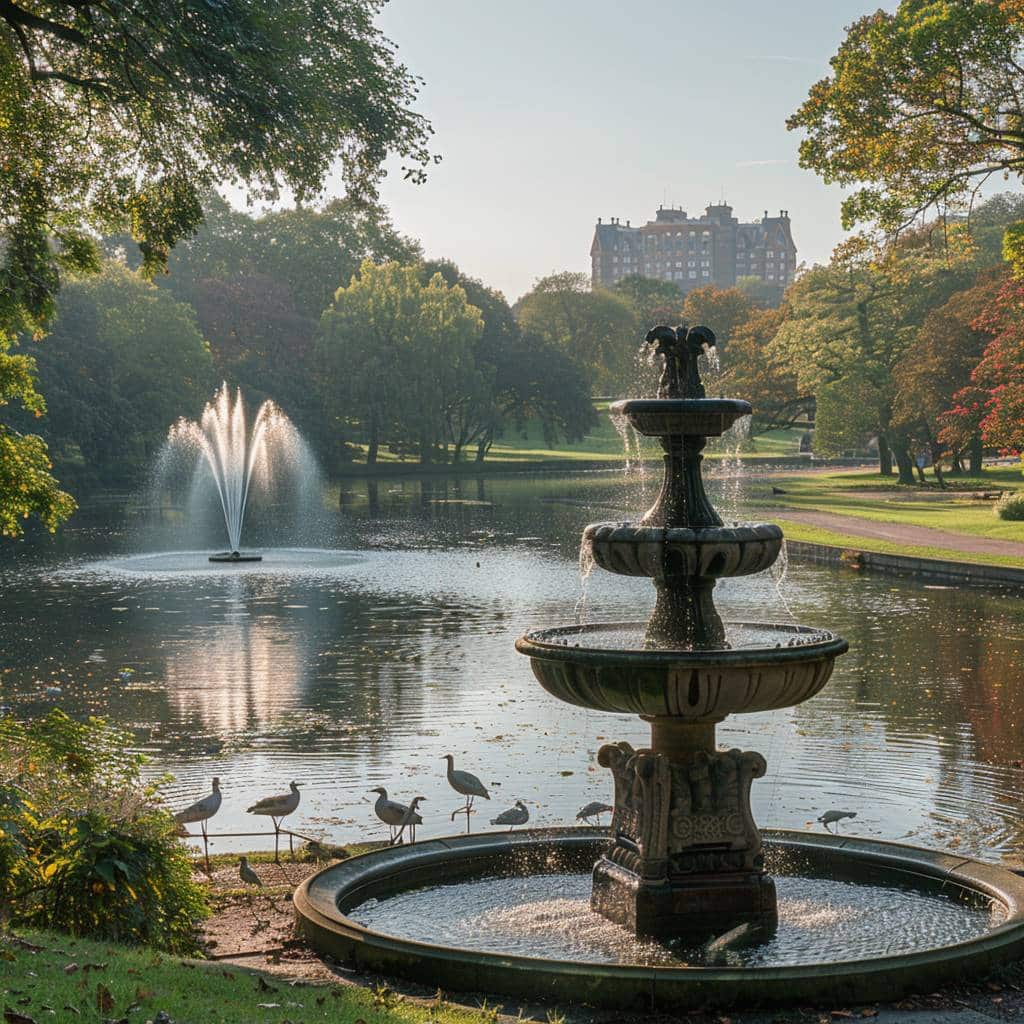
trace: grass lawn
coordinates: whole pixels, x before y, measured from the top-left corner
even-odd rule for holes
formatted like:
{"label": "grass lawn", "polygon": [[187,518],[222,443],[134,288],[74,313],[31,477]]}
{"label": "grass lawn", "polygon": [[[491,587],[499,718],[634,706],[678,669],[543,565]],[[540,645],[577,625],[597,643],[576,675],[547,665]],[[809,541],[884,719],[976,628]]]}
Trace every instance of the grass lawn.
{"label": "grass lawn", "polygon": [[455,1007],[441,1001],[429,1004],[407,1001],[386,989],[368,990],[346,985],[290,984],[275,977],[264,981],[254,974],[213,964],[197,964],[160,952],[44,932],[20,932],[19,937],[29,946],[0,938],[0,986],[6,1020],[64,1021],[99,1022],[124,1018],[141,1024],[163,1011],[177,1024],[240,1024],[323,1021],[374,1024],[486,1024],[496,1018],[485,1007],[478,1012]]}
{"label": "grass lawn", "polygon": [[[895,543],[820,528],[786,519],[786,510],[812,510],[882,523],[924,527],[971,536],[1024,543],[1024,522],[1001,521],[993,512],[993,502],[974,499],[964,492],[1007,490],[1024,490],[1024,478],[1018,466],[987,468],[980,477],[950,478],[948,491],[934,486],[901,486],[892,478],[873,473],[838,472],[802,477],[798,476],[779,481],[783,494],[773,494],[771,482],[751,488],[750,500],[782,523],[790,539],[897,554],[950,559],[950,548]],[[967,553],[964,560],[992,564],[1021,565],[1020,558],[987,553]]]}
{"label": "grass lawn", "polygon": [[[539,423],[531,421],[521,430],[512,429],[492,446],[484,465],[509,465],[539,462],[622,462],[624,458],[623,442],[607,414],[608,402],[598,402],[595,407],[598,413],[598,424],[580,442],[564,443],[554,448],[548,447]],[[793,428],[774,431],[758,436],[747,443],[739,454],[739,458],[770,457],[797,457],[802,429]],[[656,440],[641,439],[644,458],[661,459],[662,452]],[[402,460],[382,446],[377,459],[381,464],[415,464],[415,460]],[[709,458],[721,457],[722,452],[716,452],[713,440],[706,453]],[[475,450],[465,452],[464,459],[472,464]]]}

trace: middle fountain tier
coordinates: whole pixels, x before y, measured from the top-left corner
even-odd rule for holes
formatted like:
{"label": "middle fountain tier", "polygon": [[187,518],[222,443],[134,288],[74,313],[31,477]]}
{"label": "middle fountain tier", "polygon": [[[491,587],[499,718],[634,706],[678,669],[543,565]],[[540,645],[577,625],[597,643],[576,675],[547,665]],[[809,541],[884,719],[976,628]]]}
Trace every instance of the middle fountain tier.
{"label": "middle fountain tier", "polygon": [[769,569],[780,553],[783,536],[777,525],[760,523],[725,526],[705,494],[700,468],[707,437],[721,435],[752,407],[744,400],[706,399],[697,359],[716,342],[709,328],[653,328],[646,340],[663,363],[657,399],[618,402],[611,409],[644,435],[659,438],[664,452],[664,480],[656,503],[636,522],[590,524],[584,531],[583,544],[598,566],[614,573],[652,578],[657,594],[654,610],[647,623],[595,623],[528,632],[516,642],[545,690],[570,703],[595,710],[638,714],[651,724],[651,748],[636,750],[624,742],[602,746],[598,763],[612,771],[615,793],[610,845],[593,868],[592,907],[640,936],[700,940],[746,924],[753,933],[771,931],[777,920],[775,885],[764,869],[760,834],[749,807],[751,782],[765,774],[767,764],[760,753],[717,749],[714,727],[728,715],[794,706],[819,693],[831,675],[835,658],[847,651],[847,642],[831,632],[797,625],[723,622],[714,605],[715,580]]}

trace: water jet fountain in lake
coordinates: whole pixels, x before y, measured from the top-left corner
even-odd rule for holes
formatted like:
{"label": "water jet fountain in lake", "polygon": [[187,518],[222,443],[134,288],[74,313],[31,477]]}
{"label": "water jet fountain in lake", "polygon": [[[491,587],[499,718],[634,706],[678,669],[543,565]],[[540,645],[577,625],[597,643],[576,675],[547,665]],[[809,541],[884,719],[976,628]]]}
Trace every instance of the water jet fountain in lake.
{"label": "water jet fountain in lake", "polygon": [[255,487],[267,487],[271,482],[276,463],[293,458],[297,442],[297,432],[288,417],[270,400],[263,401],[249,429],[241,389],[237,389],[233,400],[228,386],[224,384],[204,410],[198,422],[181,418],[169,429],[168,442],[170,449],[195,455],[197,472],[208,472],[213,481],[222,511],[229,544],[229,550],[209,556],[210,562],[231,564],[262,561],[262,556],[241,550],[242,531],[250,492]]}
{"label": "water jet fountain in lake", "polygon": [[582,540],[597,564],[610,572],[653,579],[657,598],[649,621],[579,625],[528,632],[515,643],[548,693],[582,708],[638,715],[651,724],[651,747],[637,750],[623,742],[602,746],[597,759],[613,773],[615,805],[611,829],[565,828],[435,839],[351,858],[308,879],[293,896],[298,926],[314,947],[352,965],[413,978],[434,986],[643,1009],[865,1002],[925,991],[1024,954],[1024,880],[997,866],[911,847],[841,836],[758,830],[750,809],[750,784],[767,770],[761,753],[717,749],[714,729],[729,715],[793,707],[819,693],[847,645],[841,637],[805,626],[723,622],[712,597],[717,579],[764,571],[779,556],[783,533],[773,524],[724,525],[704,493],[700,465],[707,436],[719,436],[751,408],[746,401],[705,398],[696,358],[714,339],[708,330],[659,327],[648,336],[665,363],[657,399],[622,402],[612,408],[643,434],[661,438],[665,480],[656,503],[639,521],[589,525]]}

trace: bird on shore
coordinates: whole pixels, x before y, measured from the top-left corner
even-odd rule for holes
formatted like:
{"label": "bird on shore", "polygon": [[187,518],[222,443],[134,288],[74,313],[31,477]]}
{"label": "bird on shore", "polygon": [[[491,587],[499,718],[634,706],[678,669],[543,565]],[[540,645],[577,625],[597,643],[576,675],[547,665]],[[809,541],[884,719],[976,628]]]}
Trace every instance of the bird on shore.
{"label": "bird on shore", "polygon": [[241,856],[239,866],[239,876],[242,882],[251,885],[262,887],[263,884],[259,876],[249,864],[246,856]]}
{"label": "bird on shore", "polygon": [[422,819],[415,808],[426,798],[420,797],[415,798],[412,805],[408,806],[388,798],[387,790],[383,787],[375,787],[368,792],[379,794],[374,804],[374,812],[379,819],[389,826],[390,834],[390,841],[392,845],[397,842],[403,828],[409,826],[410,834],[413,838],[415,826],[422,823]]}
{"label": "bird on shore", "polygon": [[[263,798],[247,809],[247,813],[259,815],[270,816],[275,828],[275,860],[279,860],[279,845],[280,821],[297,809],[300,800],[299,783],[292,781],[290,785],[290,792]],[[290,850],[294,856],[292,835],[289,831],[289,842]]]}
{"label": "bird on shore", "polygon": [[491,820],[491,825],[509,825],[509,832],[516,826],[526,824],[529,819],[529,812],[525,804],[518,799],[513,807],[503,812]]}
{"label": "bird on shore", "polygon": [[181,811],[174,814],[174,819],[182,828],[182,834],[188,835],[187,829],[183,828],[188,824],[199,823],[204,844],[204,855],[208,873],[209,870],[207,821],[219,811],[222,801],[219,778],[215,776],[212,780],[212,789],[211,793],[195,802]]}
{"label": "bird on shore", "polygon": [[597,819],[597,824],[600,825],[600,816],[605,813],[611,813],[615,810],[612,806],[601,802],[595,801],[589,803],[579,810],[576,816],[576,821],[585,821],[589,824],[593,824],[592,819]]}
{"label": "bird on shore", "polygon": [[459,794],[466,797],[465,805],[454,810],[450,816],[453,822],[455,817],[458,813],[466,813],[467,834],[470,830],[470,816],[474,799],[478,796],[490,800],[489,794],[480,779],[471,773],[454,769],[454,756],[447,753],[444,757],[447,763],[447,770],[446,774],[449,785]]}
{"label": "bird on shore", "polygon": [[827,830],[829,825],[834,824],[836,832],[838,831],[838,824],[841,820],[849,818],[851,819],[857,816],[856,812],[843,811],[839,810],[830,810],[818,817],[817,821],[823,824]]}

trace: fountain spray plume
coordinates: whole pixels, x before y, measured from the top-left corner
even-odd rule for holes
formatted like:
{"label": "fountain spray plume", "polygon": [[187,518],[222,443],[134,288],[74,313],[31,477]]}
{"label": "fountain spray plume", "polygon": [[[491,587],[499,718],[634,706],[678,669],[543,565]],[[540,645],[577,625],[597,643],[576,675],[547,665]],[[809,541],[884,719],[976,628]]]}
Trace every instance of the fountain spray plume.
{"label": "fountain spray plume", "polygon": [[289,456],[297,441],[297,432],[288,417],[270,400],[265,400],[258,410],[250,431],[247,427],[246,411],[241,389],[235,389],[234,398],[225,382],[206,406],[198,422],[182,418],[171,427],[168,437],[169,445],[194,450],[198,459],[197,470],[208,469],[215,484],[222,510],[230,549],[223,559],[236,561],[241,559],[241,538],[247,504],[253,484],[267,487],[272,481],[272,468],[276,450]]}

